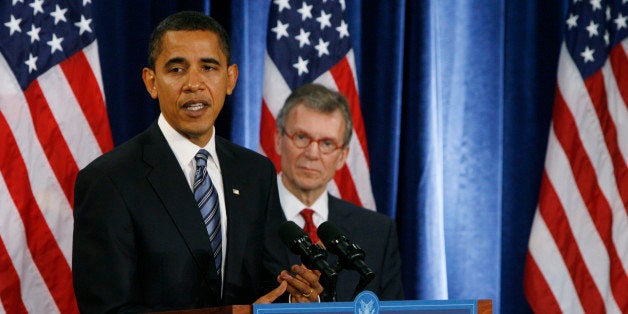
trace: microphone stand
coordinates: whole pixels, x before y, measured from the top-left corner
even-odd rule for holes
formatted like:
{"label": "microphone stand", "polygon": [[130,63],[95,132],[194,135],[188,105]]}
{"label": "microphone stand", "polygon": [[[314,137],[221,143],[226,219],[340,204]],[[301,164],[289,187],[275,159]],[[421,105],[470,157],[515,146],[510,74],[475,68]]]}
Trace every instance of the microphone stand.
{"label": "microphone stand", "polygon": [[[321,295],[321,301],[326,302],[336,302],[337,294],[336,290],[338,276],[329,277],[324,275],[322,276],[323,282],[321,283],[325,288]],[[337,274],[343,269],[338,263],[334,268]]]}

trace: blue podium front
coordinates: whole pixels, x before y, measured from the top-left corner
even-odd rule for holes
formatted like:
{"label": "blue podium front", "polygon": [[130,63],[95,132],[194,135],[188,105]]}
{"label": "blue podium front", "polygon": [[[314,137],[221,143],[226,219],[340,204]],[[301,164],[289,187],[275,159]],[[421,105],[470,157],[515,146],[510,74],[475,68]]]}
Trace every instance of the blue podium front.
{"label": "blue podium front", "polygon": [[388,313],[409,314],[482,314],[492,313],[490,301],[480,301],[484,303],[480,307],[478,300],[425,300],[403,301],[380,301],[375,294],[369,291],[364,291],[357,296],[353,302],[331,302],[317,303],[279,304],[253,304],[253,314],[287,314],[308,313],[312,314],[319,313],[366,314]]}

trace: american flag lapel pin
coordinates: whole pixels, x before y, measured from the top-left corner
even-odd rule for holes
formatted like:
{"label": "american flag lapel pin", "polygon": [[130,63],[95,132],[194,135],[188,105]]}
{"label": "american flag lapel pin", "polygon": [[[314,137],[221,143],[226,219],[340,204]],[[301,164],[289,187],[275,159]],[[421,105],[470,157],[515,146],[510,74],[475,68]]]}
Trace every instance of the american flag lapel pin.
{"label": "american flag lapel pin", "polygon": [[237,196],[238,195],[240,195],[240,193],[239,189],[235,188],[233,188],[232,191],[233,194]]}

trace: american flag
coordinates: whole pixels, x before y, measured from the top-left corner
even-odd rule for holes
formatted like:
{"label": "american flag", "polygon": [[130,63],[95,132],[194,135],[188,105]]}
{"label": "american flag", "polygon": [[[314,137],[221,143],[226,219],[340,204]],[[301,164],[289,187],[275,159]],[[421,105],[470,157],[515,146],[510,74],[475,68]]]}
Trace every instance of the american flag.
{"label": "american flag", "polygon": [[71,270],[71,253],[73,226],[73,189],[75,177],[79,169],[113,146],[105,105],[98,54],[91,13],[91,1],[7,0],[0,2],[0,272],[0,312],[17,313],[69,313],[78,312],[73,290]]}
{"label": "american flag", "polygon": [[360,106],[354,54],[351,45],[347,21],[343,16],[345,1],[321,0],[300,1],[296,0],[274,0],[271,6],[268,26],[264,78],[260,139],[261,149],[274,163],[280,172],[280,157],[276,154],[274,146],[275,118],[291,91],[301,85],[313,82],[324,85],[343,94],[349,103],[354,125],[353,136],[349,145],[350,151],[345,165],[339,170],[328,188],[331,193],[356,204],[375,210],[375,205],[370,182],[368,153],[366,137]]}
{"label": "american flag", "polygon": [[628,313],[628,307],[628,59],[628,0],[571,0],[564,25],[564,36],[559,59],[557,88],[540,195],[530,237],[524,277],[524,290],[528,301],[534,311],[540,313]]}

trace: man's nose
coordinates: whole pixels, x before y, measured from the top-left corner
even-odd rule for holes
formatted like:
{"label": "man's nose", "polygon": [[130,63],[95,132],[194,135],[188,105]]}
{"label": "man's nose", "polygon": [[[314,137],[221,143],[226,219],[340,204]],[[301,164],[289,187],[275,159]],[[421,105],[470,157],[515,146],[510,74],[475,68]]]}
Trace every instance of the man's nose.
{"label": "man's nose", "polygon": [[319,156],[320,152],[319,148],[319,144],[317,141],[313,140],[305,147],[305,151],[304,152],[307,157],[312,158],[316,158]]}
{"label": "man's nose", "polygon": [[186,88],[189,90],[194,91],[198,90],[202,88],[203,84],[202,76],[198,70],[191,69],[188,73],[187,78],[187,83]]}

